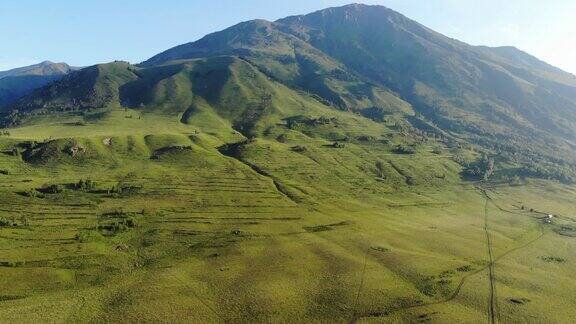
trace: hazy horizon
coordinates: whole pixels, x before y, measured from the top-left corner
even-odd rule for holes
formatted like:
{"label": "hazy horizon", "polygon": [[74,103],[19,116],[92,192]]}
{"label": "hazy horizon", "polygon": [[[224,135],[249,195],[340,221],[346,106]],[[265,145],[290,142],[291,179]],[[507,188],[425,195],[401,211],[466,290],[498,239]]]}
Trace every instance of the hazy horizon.
{"label": "hazy horizon", "polygon": [[[305,14],[324,8],[345,5],[355,1],[317,1],[312,4],[302,0],[281,4],[257,0],[245,1],[238,3],[227,0],[216,3],[202,0],[191,3],[180,0],[173,0],[157,3],[126,1],[120,4],[107,0],[97,2],[68,4],[62,1],[47,3],[37,0],[26,0],[16,3],[0,3],[0,36],[8,45],[0,51],[0,71],[47,61],[64,62],[74,66],[84,66],[116,60],[124,60],[137,63],[173,46],[196,40],[207,34],[221,30],[240,22],[253,19],[274,20],[292,15]],[[376,0],[355,2],[387,6],[447,36],[475,45],[498,46],[514,46],[570,73],[576,74],[576,60],[571,59],[576,48],[576,40],[570,36],[576,34],[576,24],[569,14],[576,11],[576,3],[568,0],[561,0],[546,4],[535,0],[525,1],[514,0],[501,4],[494,0],[486,1],[480,4],[470,0],[435,0],[424,3],[414,0]]]}

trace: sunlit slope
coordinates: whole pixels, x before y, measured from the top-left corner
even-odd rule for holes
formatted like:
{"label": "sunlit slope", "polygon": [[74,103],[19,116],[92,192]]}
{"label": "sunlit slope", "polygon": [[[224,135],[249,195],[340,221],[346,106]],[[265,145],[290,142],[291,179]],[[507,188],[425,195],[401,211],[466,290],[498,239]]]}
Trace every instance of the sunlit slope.
{"label": "sunlit slope", "polygon": [[[394,11],[380,6],[350,5],[343,7],[326,9],[307,15],[290,17],[273,22],[259,20],[246,22],[207,36],[197,41],[181,45],[157,55],[141,65],[148,66],[167,63],[173,60],[224,55],[235,55],[245,58],[264,72],[289,86],[310,92],[336,107],[360,112],[364,115],[377,120],[385,119],[388,114],[403,111],[410,115],[413,109],[420,118],[413,126],[429,132],[431,126],[443,136],[456,137],[492,154],[499,154],[503,163],[516,165],[514,173],[521,176],[552,178],[565,182],[574,180],[574,150],[576,122],[574,115],[576,108],[576,78],[517,49],[508,47],[498,48],[475,47],[444,36]],[[412,106],[403,106],[393,99],[398,97]]]}
{"label": "sunlit slope", "polygon": [[[266,137],[222,147],[218,137],[202,131],[128,135],[90,134],[90,126],[75,126],[84,134],[23,148],[21,156],[8,155],[23,139],[0,137],[0,170],[0,219],[14,220],[14,225],[0,227],[0,287],[0,321],[207,321],[417,321],[425,318],[432,322],[489,320],[488,301],[490,296],[485,228],[490,230],[495,258],[496,307],[501,320],[519,321],[528,316],[539,321],[563,322],[574,316],[570,281],[574,268],[573,208],[573,189],[548,182],[531,182],[522,187],[487,187],[487,197],[475,186],[457,184],[457,165],[442,154],[428,152],[425,145],[410,158],[393,152],[393,147],[380,143],[352,140],[343,147],[333,147],[322,133],[340,128],[355,135],[370,133],[371,123],[362,128],[324,125],[290,129],[283,125],[281,141]],[[559,218],[552,224],[543,224],[540,213],[552,213]],[[95,188],[77,187],[80,179],[92,179]],[[550,298],[565,311],[549,312]],[[376,169],[377,158],[389,165]],[[109,124],[126,118],[109,116]],[[62,192],[51,189],[53,185],[62,186]],[[70,147],[83,148],[71,155]],[[19,137],[31,129],[23,128]]]}
{"label": "sunlit slope", "polygon": [[327,103],[343,109],[362,111],[367,115],[381,119],[386,113],[410,113],[411,109],[409,105],[386,88],[376,86],[348,69],[341,63],[312,46],[305,41],[282,31],[278,24],[261,20],[256,20],[239,24],[223,31],[208,35],[198,41],[182,45],[161,53],[145,62],[141,66],[153,66],[175,60],[230,55],[237,56],[249,61],[256,66],[267,75],[291,87],[308,91]]}

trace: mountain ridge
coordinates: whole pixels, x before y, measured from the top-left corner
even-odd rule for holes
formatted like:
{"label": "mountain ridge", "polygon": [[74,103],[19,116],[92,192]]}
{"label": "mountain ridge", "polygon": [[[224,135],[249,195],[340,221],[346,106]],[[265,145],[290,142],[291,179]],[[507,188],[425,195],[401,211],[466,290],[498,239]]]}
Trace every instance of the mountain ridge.
{"label": "mountain ridge", "polygon": [[64,76],[77,69],[65,63],[55,63],[48,61],[44,61],[40,63],[28,66],[12,69],[5,71],[0,71],[0,110],[3,106],[7,106],[15,102],[24,96],[29,94],[33,91],[55,81],[59,80]]}
{"label": "mountain ridge", "polygon": [[[190,86],[191,78],[184,76],[176,80],[163,73],[181,63],[221,57],[237,58],[254,67],[269,78],[290,88],[312,96],[325,105],[382,122],[387,119],[402,121],[425,132],[431,131],[456,141],[464,142],[501,157],[505,161],[521,164],[527,168],[524,172],[545,177],[561,169],[566,162],[571,170],[576,164],[573,148],[576,144],[576,84],[571,75],[513,47],[497,47],[473,46],[445,36],[386,7],[354,4],[348,6],[329,8],[304,15],[292,16],[275,21],[251,20],[205,36],[198,40],[168,49],[135,66],[129,65],[108,69],[102,64],[91,78],[87,72],[93,67],[71,74],[76,81],[64,80],[37,91],[13,105],[12,110],[19,111],[20,117],[36,111],[65,110],[102,108],[108,105],[134,107],[133,103],[144,105],[157,104],[157,109],[167,111],[164,103],[147,101],[147,90],[167,89],[165,83],[171,82],[189,97],[197,97],[199,89]],[[86,86],[79,93],[71,90],[79,85]],[[186,107],[169,106],[182,113]],[[532,170],[534,165],[545,165],[544,169]],[[147,84],[144,88],[135,87],[132,83]],[[129,97],[124,97],[125,89],[132,89]],[[203,82],[212,83],[211,77],[207,75]],[[153,77],[152,70],[161,74]]]}

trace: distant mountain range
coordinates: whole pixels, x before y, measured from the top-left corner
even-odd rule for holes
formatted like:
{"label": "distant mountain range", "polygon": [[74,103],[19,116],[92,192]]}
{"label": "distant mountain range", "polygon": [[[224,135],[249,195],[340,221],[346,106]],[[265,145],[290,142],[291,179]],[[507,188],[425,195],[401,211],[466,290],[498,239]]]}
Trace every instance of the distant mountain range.
{"label": "distant mountain range", "polygon": [[10,105],[22,97],[29,94],[34,90],[60,79],[65,75],[76,69],[64,63],[55,63],[46,61],[41,63],[29,66],[14,69],[6,71],[0,71],[0,107]]}
{"label": "distant mountain range", "polygon": [[[268,91],[270,83],[288,88],[293,98],[311,97],[327,106],[383,122],[392,116],[431,136],[445,139],[451,145],[471,145],[523,166],[514,171],[533,176],[568,181],[576,179],[576,77],[513,47],[494,48],[469,45],[438,33],[386,7],[354,4],[320,11],[307,15],[290,17],[273,22],[262,20],[248,21],[163,52],[136,66],[121,62],[94,66],[69,74],[71,68],[63,64],[40,70],[55,71],[37,76],[29,72],[21,76],[1,77],[0,92],[6,79],[20,80],[20,91],[3,96],[4,103],[13,103],[5,110],[4,125],[24,124],[30,115],[110,107],[127,107],[170,112],[184,121],[205,110],[232,123],[238,131],[255,137],[264,132],[272,117],[289,118],[292,111],[269,103],[275,101],[274,92]],[[15,102],[24,93],[61,78]]]}

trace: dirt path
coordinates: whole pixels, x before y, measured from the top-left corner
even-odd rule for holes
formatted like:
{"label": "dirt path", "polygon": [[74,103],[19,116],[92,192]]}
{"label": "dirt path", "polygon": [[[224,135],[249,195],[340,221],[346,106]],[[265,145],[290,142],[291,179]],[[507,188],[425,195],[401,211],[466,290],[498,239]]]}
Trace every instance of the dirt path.
{"label": "dirt path", "polygon": [[365,277],[368,259],[368,255],[370,252],[369,248],[365,253],[364,258],[363,265],[363,269],[361,274],[361,278],[357,294],[355,300],[354,305],[354,309],[357,309],[359,305],[358,304],[362,291],[364,287]]}
{"label": "dirt path", "polygon": [[[490,281],[489,314],[490,323],[495,323],[497,319],[497,306],[496,301],[497,297],[493,267],[500,260],[515,252],[523,249],[529,246],[543,238],[545,234],[543,226],[540,224],[540,234],[532,240],[508,250],[502,254],[496,257],[494,253],[488,223],[489,219],[488,214],[488,208],[489,204],[493,204],[497,208],[502,211],[509,213],[525,216],[524,214],[506,210],[502,208],[494,202],[484,189],[478,188],[485,198],[485,224],[484,228],[486,233],[487,241],[486,241],[489,257],[489,264],[472,272],[469,273],[461,278],[459,284],[451,295],[442,300],[426,303],[416,304],[404,307],[378,312],[387,316],[402,311],[444,304],[455,300],[460,294],[464,285],[468,279],[488,269]],[[365,318],[382,317],[382,315],[373,315],[377,313],[376,311],[355,314],[349,323],[355,323],[359,320]]]}
{"label": "dirt path", "polygon": [[489,215],[488,211],[489,203],[489,197],[484,191],[486,201],[484,209],[485,219],[484,229],[486,238],[486,245],[488,256],[489,287],[489,298],[488,313],[491,324],[497,323],[497,309],[496,286],[494,268],[494,262],[495,264],[494,256],[492,240],[489,225]]}

